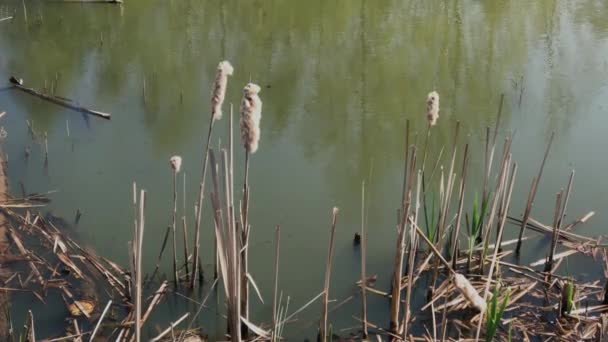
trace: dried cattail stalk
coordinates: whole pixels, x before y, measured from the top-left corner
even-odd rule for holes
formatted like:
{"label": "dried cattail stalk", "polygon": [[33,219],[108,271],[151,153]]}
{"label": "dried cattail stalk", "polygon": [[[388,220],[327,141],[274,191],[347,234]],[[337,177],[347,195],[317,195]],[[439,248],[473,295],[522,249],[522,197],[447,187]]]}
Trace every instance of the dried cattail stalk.
{"label": "dried cattail stalk", "polygon": [[435,91],[433,91],[427,95],[427,122],[428,120],[430,126],[434,126],[436,124],[437,120],[439,117],[439,94]]}
{"label": "dried cattail stalk", "polygon": [[460,291],[471,306],[472,306],[480,312],[485,312],[486,308],[486,304],[485,300],[481,297],[477,291],[469,281],[462,275],[458,273],[454,273],[454,286]]}
{"label": "dried cattail stalk", "polygon": [[243,97],[241,101],[241,119],[240,121],[242,142],[244,147],[248,153],[255,153],[257,150],[260,137],[260,122],[261,118],[262,102],[258,95],[261,89],[257,84],[249,83],[244,88],[243,93]]}
{"label": "dried cattail stalk", "polygon": [[212,96],[211,100],[212,108],[211,114],[213,120],[220,120],[222,116],[222,105],[224,101],[227,85],[228,76],[232,75],[234,70],[232,66],[229,61],[223,61],[218,64],[216,76],[214,83]]}
{"label": "dried cattail stalk", "polygon": [[171,156],[169,163],[171,167],[175,172],[175,173],[179,173],[181,169],[182,159],[180,156],[173,156],[172,158]]}

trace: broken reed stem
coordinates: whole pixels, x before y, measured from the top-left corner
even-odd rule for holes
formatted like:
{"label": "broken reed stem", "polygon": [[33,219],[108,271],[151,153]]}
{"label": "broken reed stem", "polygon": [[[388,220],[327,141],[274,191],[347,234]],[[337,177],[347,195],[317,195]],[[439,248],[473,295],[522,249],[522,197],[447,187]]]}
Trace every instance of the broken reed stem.
{"label": "broken reed stem", "polygon": [[276,332],[278,323],[277,318],[277,307],[278,285],[278,277],[279,263],[280,241],[280,225],[277,225],[275,232],[275,249],[274,272],[274,279],[273,302],[273,311],[272,315],[273,323],[273,330],[272,332],[273,336],[272,341],[275,341],[278,336],[277,336]]}
{"label": "broken reed stem", "polygon": [[332,218],[327,258],[326,265],[326,269],[324,285],[322,313],[320,323],[319,333],[321,342],[327,342],[327,332],[328,310],[329,295],[330,281],[332,265],[332,260],[334,245],[336,225],[338,211],[338,207],[334,207],[332,211]]}
{"label": "broken reed stem", "polygon": [[365,181],[363,181],[361,191],[361,258],[361,285],[362,307],[362,335],[363,339],[367,339],[368,335],[367,322],[367,312],[366,289],[367,285],[366,274],[366,238],[367,238],[365,226]]}
{"label": "broken reed stem", "polygon": [[562,224],[565,217],[568,203],[572,188],[575,171],[573,169],[570,174],[565,194],[565,198],[563,202],[563,206],[561,209],[560,217],[559,219],[558,226],[561,229]]}
{"label": "broken reed stem", "polygon": [[538,186],[540,182],[544,167],[554,138],[555,132],[552,132],[545,153],[537,176],[531,187],[524,213],[518,237],[518,241],[516,249],[516,253],[520,253],[522,237],[530,216],[534,202],[534,200]]}
{"label": "broken reed stem", "polygon": [[545,272],[549,273],[548,277],[550,282],[550,280],[553,266],[554,256],[559,235],[560,229],[559,225],[561,216],[562,201],[563,193],[563,189],[556,194],[555,210],[554,213],[553,228],[553,232],[551,240],[550,248],[545,266]]}

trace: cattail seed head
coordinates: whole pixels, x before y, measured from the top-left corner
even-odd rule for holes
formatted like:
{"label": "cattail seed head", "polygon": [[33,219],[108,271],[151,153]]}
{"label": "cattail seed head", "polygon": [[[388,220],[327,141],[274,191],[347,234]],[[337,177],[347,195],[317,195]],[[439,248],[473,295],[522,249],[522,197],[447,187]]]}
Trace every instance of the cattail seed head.
{"label": "cattail seed head", "polygon": [[182,160],[183,159],[179,156],[174,156],[170,158],[169,163],[171,167],[174,171],[175,173],[179,173],[181,168]]}
{"label": "cattail seed head", "polygon": [[247,152],[254,153],[257,151],[260,137],[260,122],[261,118],[262,102],[258,94],[261,89],[257,84],[249,83],[243,88],[243,95],[240,108],[241,116],[240,122],[242,143]]}
{"label": "cattail seed head", "polygon": [[430,126],[434,126],[436,124],[437,120],[439,117],[439,95],[436,91],[432,91],[432,92],[428,94],[426,104],[427,102],[427,122],[428,120]]}
{"label": "cattail seed head", "polygon": [[211,101],[212,107],[212,116],[213,120],[217,120],[221,119],[222,115],[222,105],[224,101],[227,86],[228,76],[232,75],[234,70],[232,65],[227,61],[223,61],[218,64],[216,76],[214,83]]}

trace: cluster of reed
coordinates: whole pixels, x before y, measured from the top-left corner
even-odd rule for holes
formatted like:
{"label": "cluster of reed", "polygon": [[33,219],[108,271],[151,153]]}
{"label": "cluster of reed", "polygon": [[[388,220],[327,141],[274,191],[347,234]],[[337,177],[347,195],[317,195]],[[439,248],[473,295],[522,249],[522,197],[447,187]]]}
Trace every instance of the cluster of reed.
{"label": "cluster of reed", "polygon": [[[357,282],[361,296],[361,328],[349,337],[365,340],[374,334],[379,341],[444,340],[453,337],[487,341],[553,334],[565,340],[587,339],[591,336],[608,336],[608,288],[559,275],[558,268],[568,256],[580,253],[591,256],[601,255],[607,266],[608,258],[601,241],[572,233],[571,229],[593,217],[592,211],[569,224],[564,223],[573,183],[574,171],[570,175],[566,187],[557,193],[552,225],[545,225],[532,217],[533,204],[554,136],[550,137],[538,174],[533,178],[523,215],[520,219],[509,215],[513,190],[518,168],[511,151],[512,135],[507,135],[499,152],[497,143],[504,98],[500,102],[494,129],[486,128],[483,175],[480,181],[481,194],[470,194],[469,167],[473,146],[465,142],[461,150],[460,124],[456,122],[447,169],[443,167],[443,147],[433,161],[429,153],[433,128],[439,120],[439,94],[433,90],[426,99],[427,130],[421,153],[411,138],[410,123],[406,122],[402,194],[397,214],[395,255],[392,261],[391,289],[387,292],[374,288],[366,266],[368,236],[366,226],[365,181],[361,189],[361,279]],[[224,60],[218,66],[212,92],[209,128],[203,150],[198,200],[195,204],[195,223],[191,254],[185,214],[181,217],[182,222],[184,261],[178,261],[178,177],[183,159],[175,155],[168,160],[172,173],[173,209],[154,271],[147,281],[154,280],[170,235],[172,247],[174,293],[179,293],[182,283],[191,289],[203,282],[200,245],[207,168],[211,173],[209,197],[212,214],[210,225],[213,232],[215,279],[208,293],[194,314],[186,312],[152,340],[184,341],[187,336],[198,336],[192,329],[213,288],[221,286],[227,312],[227,335],[231,341],[278,341],[283,339],[285,326],[297,315],[320,299],[321,310],[318,326],[318,339],[324,342],[335,338],[330,318],[330,292],[338,209],[332,208],[325,274],[322,291],[298,310],[289,313],[290,298],[279,295],[278,277],[281,228],[276,228],[272,310],[272,323],[255,323],[249,314],[250,288],[264,302],[249,268],[250,208],[249,161],[259,147],[262,106],[259,86],[250,82],[244,87],[240,104],[240,134],[244,155],[242,192],[235,191],[234,170],[234,112],[231,104],[228,122],[228,146],[214,150],[210,146],[214,128],[221,119],[229,77],[235,71],[230,63]],[[134,222],[129,271],[80,247],[38,216],[20,215],[8,208],[30,208],[29,201],[7,201],[2,207],[23,229],[52,245],[55,258],[73,273],[82,275],[82,265],[87,265],[105,279],[108,293],[119,296],[127,309],[117,325],[105,328],[101,323],[116,299],[109,300],[93,330],[74,334],[79,338],[87,334],[92,337],[101,332],[119,341],[142,341],[142,328],[154,308],[158,307],[170,285],[164,280],[151,297],[144,296],[145,282],[142,261],[146,192],[133,187]],[[551,238],[546,258],[526,266],[507,261],[509,256],[520,252],[526,229]],[[18,230],[10,229],[10,236],[27,263],[31,277],[39,284],[55,284],[55,270],[49,267],[52,262],[41,260],[25,249]],[[366,307],[371,294],[387,298],[390,303],[389,320],[383,324],[370,321]],[[69,282],[63,279],[59,287],[77,311],[88,317],[89,310],[67,290]],[[546,308],[554,311],[559,319],[559,330],[549,324],[529,324],[545,315]],[[517,240],[502,241],[508,221],[520,229]],[[26,335],[35,340],[34,316],[29,312]],[[603,298],[592,301],[583,311],[581,300],[602,294]],[[188,329],[177,331],[177,326],[189,318]],[[421,290],[426,293],[426,301],[413,300]],[[414,336],[414,325],[427,331],[421,336]],[[526,309],[518,309],[514,303],[525,300]],[[466,202],[472,198],[470,213]],[[506,249],[516,243],[514,251]],[[542,299],[544,305],[533,305]],[[532,267],[544,266],[542,271]]]}
{"label": "cluster of reed", "polygon": [[[390,299],[390,319],[387,330],[367,319],[368,277],[366,267],[367,243],[365,204],[365,182],[362,187],[361,228],[361,278],[359,282],[362,302],[361,339],[367,339],[371,329],[378,336],[387,336],[389,340],[402,341],[415,339],[411,333],[415,311],[431,307],[432,334],[428,338],[444,340],[453,334],[448,327],[450,322],[461,322],[452,316],[464,309],[470,310],[470,320],[458,324],[469,328],[471,337],[489,341],[501,333],[500,327],[506,308],[535,290],[536,283],[528,282],[523,289],[520,278],[507,276],[506,264],[512,271],[521,269],[504,261],[505,255],[503,234],[508,220],[515,220],[508,215],[518,167],[511,154],[512,136],[505,137],[500,158],[496,159],[498,133],[504,98],[501,99],[494,130],[486,129],[484,177],[479,185],[482,189],[480,205],[475,193],[471,216],[466,212],[465,205],[471,147],[467,142],[460,153],[460,124],[456,123],[451,153],[446,171],[442,165],[442,151],[434,161],[427,161],[432,129],[439,119],[439,94],[435,90],[427,96],[427,130],[421,159],[416,144],[410,144],[410,124],[406,125],[402,200],[398,212],[396,249],[393,264],[391,292],[384,295]],[[196,222],[193,255],[188,254],[185,224],[184,237],[186,279],[192,287],[202,279],[199,259],[201,219],[207,167],[211,170],[210,200],[212,209],[217,274],[222,285],[227,309],[228,334],[233,341],[250,340],[281,340],[286,322],[318,299],[322,300],[318,340],[325,341],[333,339],[329,316],[331,273],[338,209],[333,208],[323,291],[318,296],[291,315],[287,315],[289,300],[284,308],[282,298],[278,298],[279,227],[276,232],[276,242],[272,324],[269,329],[253,323],[249,315],[249,291],[251,287],[263,303],[261,295],[248,269],[248,244],[250,232],[249,211],[250,196],[249,167],[250,155],[258,150],[262,102],[259,96],[260,86],[250,83],[244,87],[240,107],[240,130],[245,156],[243,186],[239,206],[235,208],[233,113],[230,107],[228,146],[215,151],[210,146],[214,124],[220,119],[227,86],[227,77],[234,72],[229,62],[221,62],[218,67],[212,98],[212,111],[203,159],[203,168],[196,211]],[[550,279],[555,273],[555,261],[565,257],[555,253],[558,244],[574,249],[586,241],[566,235],[561,227],[572,185],[572,173],[566,191],[558,193],[553,228],[538,228],[541,224],[531,218],[532,205],[540,177],[551,146],[552,136],[543,159],[538,176],[534,178],[524,216],[518,223],[521,227],[517,250],[524,239],[523,230],[530,227],[553,238],[542,275]],[[177,176],[182,159],[174,156],[170,161],[173,171],[174,206],[171,230],[173,234],[174,281],[179,282],[176,247]],[[572,313],[576,302],[573,281],[565,284],[559,295],[563,316]],[[426,279],[428,302],[421,308],[413,307],[413,297],[420,279]],[[429,197],[437,193],[438,210],[429,211]],[[497,283],[508,287],[518,281],[520,286],[517,290],[498,290]],[[464,224],[466,231],[467,250],[459,247]],[[436,309],[441,309],[441,323],[436,323]],[[588,220],[589,214],[566,228]],[[459,153],[463,161],[457,162]],[[373,289],[373,294],[383,293]]]}

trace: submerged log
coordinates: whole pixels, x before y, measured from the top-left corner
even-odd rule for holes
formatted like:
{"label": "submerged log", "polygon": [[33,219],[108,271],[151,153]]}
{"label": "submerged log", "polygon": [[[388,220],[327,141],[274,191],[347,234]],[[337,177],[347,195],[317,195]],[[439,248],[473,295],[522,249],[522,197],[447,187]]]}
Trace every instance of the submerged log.
{"label": "submerged log", "polygon": [[72,110],[87,114],[94,115],[108,120],[111,118],[111,114],[98,111],[94,110],[71,103],[69,100],[56,96],[47,95],[34,89],[23,86],[23,80],[15,77],[12,75],[8,81],[12,83],[13,87],[17,89],[45,100]]}

